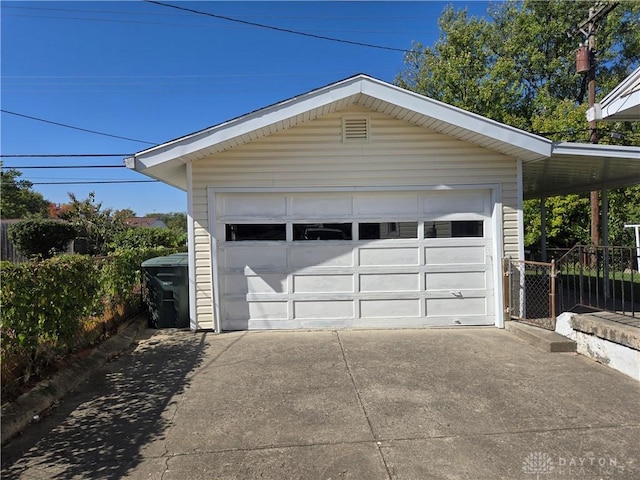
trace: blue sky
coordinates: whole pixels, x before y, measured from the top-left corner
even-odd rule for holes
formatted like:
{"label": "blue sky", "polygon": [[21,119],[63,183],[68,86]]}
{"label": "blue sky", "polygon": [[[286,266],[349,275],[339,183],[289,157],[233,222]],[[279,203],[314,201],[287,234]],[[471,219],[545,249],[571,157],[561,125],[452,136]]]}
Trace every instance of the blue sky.
{"label": "blue sky", "polygon": [[[149,143],[102,136],[1,113],[1,154],[130,154],[230,119],[358,73],[365,73],[391,83],[403,66],[402,52],[311,38],[200,15],[140,1],[106,2],[1,2],[1,42],[2,109],[12,112]],[[408,50],[414,40],[430,46],[439,36],[437,20],[447,3],[476,15],[486,14],[487,2],[171,2],[167,3],[246,21],[351,41]],[[41,182],[148,180],[146,176],[121,168],[37,169],[23,169],[23,174],[46,199],[58,203],[68,202],[68,191],[83,199],[92,191],[105,208],[130,208],[140,215],[157,212],[186,211],[186,193],[160,183],[45,185]],[[3,158],[4,166],[122,165],[122,156],[102,158]]]}

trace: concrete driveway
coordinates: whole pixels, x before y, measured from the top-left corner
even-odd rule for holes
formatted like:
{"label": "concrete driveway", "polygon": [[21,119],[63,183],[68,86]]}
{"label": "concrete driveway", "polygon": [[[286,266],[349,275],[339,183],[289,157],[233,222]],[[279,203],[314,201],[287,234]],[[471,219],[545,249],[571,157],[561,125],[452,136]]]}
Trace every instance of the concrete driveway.
{"label": "concrete driveway", "polygon": [[135,351],[108,365],[99,375],[65,399],[51,415],[34,425],[2,451],[2,479],[52,479],[348,479],[640,479],[640,385],[628,377],[584,357],[567,353],[544,353],[495,328],[230,333],[221,334],[147,330]]}

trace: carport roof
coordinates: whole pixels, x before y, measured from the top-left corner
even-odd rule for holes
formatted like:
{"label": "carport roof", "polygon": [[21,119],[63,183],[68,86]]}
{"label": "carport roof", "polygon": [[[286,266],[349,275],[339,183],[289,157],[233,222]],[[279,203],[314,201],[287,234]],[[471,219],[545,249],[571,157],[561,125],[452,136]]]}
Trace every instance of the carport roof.
{"label": "carport roof", "polygon": [[640,147],[628,147],[561,142],[553,145],[551,157],[532,161],[523,161],[523,195],[525,199],[546,197],[572,193],[581,193],[593,190],[616,188],[640,184]]}
{"label": "carport roof", "polygon": [[588,110],[587,115],[587,120],[620,121],[640,121],[640,66],[624,80],[614,89],[600,101]]}
{"label": "carport roof", "polygon": [[620,147],[596,148],[592,145],[572,144],[555,145],[547,139],[398,87],[363,74],[360,74],[188,135],[142,151],[124,160],[127,167],[181,189],[187,190],[186,164],[202,159],[345,108],[352,105],[360,105],[431,130],[437,131],[523,161],[524,195],[530,197],[545,195],[548,190],[551,171],[557,171],[565,186],[588,190],[592,184],[617,184],[623,171],[631,172],[635,179],[631,183],[627,172],[625,184],[640,183],[640,150]]}

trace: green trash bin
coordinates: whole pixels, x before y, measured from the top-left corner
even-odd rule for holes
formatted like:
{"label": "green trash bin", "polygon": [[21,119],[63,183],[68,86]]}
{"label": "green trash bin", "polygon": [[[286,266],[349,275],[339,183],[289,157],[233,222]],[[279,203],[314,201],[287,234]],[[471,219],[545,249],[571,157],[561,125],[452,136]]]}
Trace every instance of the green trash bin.
{"label": "green trash bin", "polygon": [[152,258],[142,263],[146,286],[149,293],[149,312],[150,316],[149,323],[152,328],[189,328],[188,256],[187,252],[167,256]]}

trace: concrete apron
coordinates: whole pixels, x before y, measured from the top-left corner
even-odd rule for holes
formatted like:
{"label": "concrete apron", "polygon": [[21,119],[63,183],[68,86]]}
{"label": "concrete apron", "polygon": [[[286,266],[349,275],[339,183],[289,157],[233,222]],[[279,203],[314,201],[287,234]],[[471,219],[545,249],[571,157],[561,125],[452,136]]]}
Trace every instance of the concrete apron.
{"label": "concrete apron", "polygon": [[148,331],[134,352],[113,363],[67,398],[52,415],[35,425],[3,450],[2,478],[35,478],[290,479],[392,479],[528,479],[540,477],[548,480],[577,478],[631,479],[640,477],[640,385],[630,378],[574,353],[545,353],[494,327],[453,329],[230,333],[219,335],[178,331]]}

